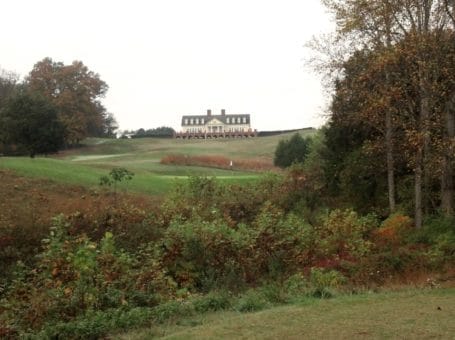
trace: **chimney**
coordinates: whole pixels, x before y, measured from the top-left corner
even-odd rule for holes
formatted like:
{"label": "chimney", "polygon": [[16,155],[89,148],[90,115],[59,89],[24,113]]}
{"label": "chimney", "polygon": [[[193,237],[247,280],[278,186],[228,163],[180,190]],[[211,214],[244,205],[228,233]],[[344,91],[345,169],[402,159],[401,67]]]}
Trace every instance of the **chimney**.
{"label": "chimney", "polygon": [[207,116],[211,116],[211,111],[209,108],[207,111]]}
{"label": "chimney", "polygon": [[225,116],[226,112],[225,113],[225,109],[222,109],[221,111],[221,115],[224,116]]}

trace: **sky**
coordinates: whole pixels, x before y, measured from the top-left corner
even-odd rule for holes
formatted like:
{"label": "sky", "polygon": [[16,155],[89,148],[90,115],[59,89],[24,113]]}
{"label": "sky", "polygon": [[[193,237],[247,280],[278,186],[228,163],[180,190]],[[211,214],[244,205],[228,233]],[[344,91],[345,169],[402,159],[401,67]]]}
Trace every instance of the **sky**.
{"label": "sky", "polygon": [[179,131],[182,115],[203,114],[210,108],[215,115],[225,108],[227,114],[250,114],[252,127],[262,131],[322,126],[327,102],[327,93],[323,90],[319,76],[306,66],[305,61],[311,51],[304,46],[312,37],[331,31],[334,25],[318,0],[128,0],[2,0],[0,6],[2,17],[0,21],[1,41],[0,68],[26,76],[37,62],[46,57],[68,64],[78,59],[108,84],[109,90],[103,102],[108,111],[115,115],[121,130],[170,126]]}

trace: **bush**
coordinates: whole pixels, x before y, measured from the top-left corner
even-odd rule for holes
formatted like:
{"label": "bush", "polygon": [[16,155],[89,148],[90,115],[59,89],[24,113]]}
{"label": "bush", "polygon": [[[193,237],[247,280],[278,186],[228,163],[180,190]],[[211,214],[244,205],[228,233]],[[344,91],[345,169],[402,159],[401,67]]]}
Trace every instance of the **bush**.
{"label": "bush", "polygon": [[363,217],[359,217],[354,211],[350,210],[340,211],[342,210],[335,210],[330,212],[322,226],[318,230],[318,249],[319,255],[325,258],[335,256],[340,259],[353,260],[366,256],[371,250],[372,243],[369,239],[370,233],[378,225],[378,221],[374,215],[370,215]]}
{"label": "bush", "polygon": [[280,141],[275,151],[274,165],[278,166],[282,168],[286,168],[294,163],[304,163],[305,160],[310,150],[311,140],[310,138],[303,138],[299,133],[295,133],[289,140],[280,140]]}
{"label": "bush", "polygon": [[391,248],[396,247],[403,244],[407,237],[413,229],[413,220],[408,216],[396,213],[390,216],[384,221],[382,223],[379,229],[376,230],[373,238],[380,247],[386,247]]}
{"label": "bush", "polygon": [[213,291],[199,298],[194,300],[193,303],[195,310],[200,313],[211,311],[225,310],[230,308],[232,305],[231,301],[232,299],[230,295],[227,291]]}
{"label": "bush", "polygon": [[176,318],[184,316],[189,316],[194,313],[194,309],[192,305],[186,302],[174,301],[169,301],[169,302],[156,306],[152,311],[151,315],[152,319],[156,322],[161,323],[170,319]]}
{"label": "bush", "polygon": [[185,221],[176,218],[165,232],[160,249],[162,263],[174,279],[181,287],[185,287],[199,291],[206,291],[216,288],[226,288],[238,290],[241,286],[259,282],[263,280],[279,280],[287,274],[292,272],[300,266],[307,265],[311,262],[310,253],[314,243],[314,235],[313,228],[305,223],[302,219],[293,214],[286,215],[279,209],[274,208],[271,204],[265,203],[252,225],[248,226],[243,224],[233,227],[221,219],[208,222],[197,216]]}
{"label": "bush", "polygon": [[[248,243],[248,239],[242,239],[236,230],[231,228],[221,221],[205,222],[199,219],[195,218],[184,222],[174,221],[165,232],[161,248],[161,262],[180,286],[204,290],[210,289],[221,286],[232,270],[237,271],[241,268],[234,265],[239,262],[243,241]],[[235,276],[241,277],[241,273],[236,271]]]}
{"label": "bush", "polygon": [[44,252],[40,254],[37,266],[33,270],[18,273],[0,306],[6,311],[6,318],[12,321],[18,329],[31,329],[38,330],[47,324],[60,320],[68,322],[76,320],[92,310],[102,311],[114,308],[123,309],[130,309],[140,305],[153,306],[162,300],[161,296],[168,296],[173,289],[171,281],[166,278],[159,264],[150,257],[151,253],[143,250],[138,258],[116,248],[113,234],[107,232],[99,242],[93,242],[84,235],[72,236],[68,233],[69,225],[62,215],[55,219],[48,238],[43,240]]}
{"label": "bush", "polygon": [[150,322],[153,315],[153,310],[149,308],[134,308],[129,310],[117,309],[112,309],[104,311],[96,311],[92,310],[74,320],[67,322],[53,322],[46,324],[40,332],[34,335],[30,334],[23,334],[20,336],[24,338],[51,339],[96,339],[107,335],[112,332],[130,329],[136,327],[143,326]]}
{"label": "bush", "polygon": [[240,312],[251,312],[258,311],[264,309],[269,306],[268,302],[261,293],[255,290],[250,290],[240,297],[240,298],[237,302],[235,309]]}
{"label": "bush", "polygon": [[326,270],[319,268],[312,268],[310,274],[309,280],[312,290],[313,290],[312,295],[316,297],[325,298],[332,297],[333,295],[332,289],[338,288],[346,282],[346,278],[342,274],[335,270]]}

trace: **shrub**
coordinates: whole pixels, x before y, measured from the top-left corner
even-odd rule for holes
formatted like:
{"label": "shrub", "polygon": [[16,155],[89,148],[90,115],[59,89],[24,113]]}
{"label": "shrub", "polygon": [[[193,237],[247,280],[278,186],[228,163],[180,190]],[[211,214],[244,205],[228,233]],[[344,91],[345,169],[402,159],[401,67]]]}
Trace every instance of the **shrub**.
{"label": "shrub", "polygon": [[408,216],[396,213],[390,216],[381,224],[380,228],[376,230],[373,237],[378,245],[382,247],[396,247],[402,244],[413,229],[413,220]]}
{"label": "shrub", "polygon": [[241,240],[236,231],[228,226],[222,221],[205,222],[197,218],[184,222],[176,221],[172,222],[169,228],[165,232],[161,248],[161,261],[180,286],[200,289],[204,290],[208,287],[213,288],[221,284],[232,269],[238,269],[229,264],[233,261],[239,263],[238,259],[240,252],[242,242],[248,242],[248,240]]}
{"label": "shrub", "polygon": [[296,296],[305,295],[308,291],[308,282],[305,277],[303,273],[295,273],[286,279],[283,284],[284,289],[292,296]]}
{"label": "shrub", "polygon": [[193,306],[187,302],[173,301],[169,301],[169,302],[156,306],[152,311],[151,315],[154,321],[161,323],[170,319],[179,317],[192,315],[194,312]]}
{"label": "shrub", "polygon": [[213,291],[195,300],[194,299],[193,303],[195,310],[200,313],[211,311],[225,310],[231,307],[232,303],[231,302],[232,299],[230,295],[227,291]]}
{"label": "shrub", "polygon": [[274,165],[284,168],[289,166],[294,163],[303,163],[310,150],[311,138],[303,138],[299,133],[295,133],[289,140],[280,140],[280,141],[275,151]]}
{"label": "shrub", "polygon": [[45,325],[41,331],[36,334],[22,334],[21,337],[26,338],[30,338],[65,339],[95,339],[103,337],[115,331],[119,331],[129,329],[135,327],[143,326],[150,322],[154,311],[150,308],[133,308],[128,310],[118,309],[111,309],[103,311],[98,311],[90,310],[85,314],[69,322],[51,322]]}
{"label": "shrub", "polygon": [[129,309],[139,305],[153,306],[161,300],[160,296],[169,294],[172,289],[171,283],[165,276],[160,266],[150,257],[151,253],[143,250],[137,258],[116,248],[113,234],[108,232],[99,242],[92,241],[84,235],[72,236],[68,233],[69,225],[62,215],[55,219],[48,238],[43,240],[44,252],[40,254],[37,266],[31,271],[18,275],[0,306],[5,309],[6,319],[13,320],[17,329],[29,329],[40,330],[45,324],[61,320],[68,322],[82,318],[90,310],[100,311],[114,308]]}
{"label": "shrub", "polygon": [[427,248],[419,252],[423,255],[427,265],[433,269],[442,269],[445,265],[452,266],[455,262],[455,217],[450,217],[442,215],[435,215],[428,218],[424,221],[424,226],[419,230],[414,230],[407,235],[406,241],[409,246],[420,244]]}
{"label": "shrub", "polygon": [[309,281],[313,291],[312,295],[316,297],[325,298],[331,297],[333,294],[331,289],[339,288],[342,284],[346,283],[346,278],[342,274],[335,270],[326,270],[319,268],[312,268],[310,274]]}
{"label": "shrub", "polygon": [[289,293],[284,285],[280,285],[275,283],[270,283],[260,287],[259,290],[260,294],[264,297],[265,300],[273,304],[283,304],[289,302],[290,297]]}
{"label": "shrub", "polygon": [[318,230],[318,249],[319,255],[326,259],[334,256],[339,259],[354,260],[365,256],[370,252],[372,244],[369,240],[369,235],[372,230],[377,227],[378,221],[372,214],[365,217],[359,217],[354,211],[350,210],[340,211],[342,210],[333,210],[328,216],[325,222]]}
{"label": "shrub", "polygon": [[255,290],[249,290],[243,295],[238,299],[235,309],[240,312],[251,312],[258,311],[264,309],[269,306],[268,302],[261,293]]}

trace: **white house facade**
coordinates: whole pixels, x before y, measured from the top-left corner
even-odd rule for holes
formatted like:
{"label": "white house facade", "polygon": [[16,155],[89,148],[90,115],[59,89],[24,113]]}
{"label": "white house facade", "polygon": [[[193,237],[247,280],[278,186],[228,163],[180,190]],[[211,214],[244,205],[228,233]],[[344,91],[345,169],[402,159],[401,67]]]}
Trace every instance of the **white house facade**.
{"label": "white house facade", "polygon": [[202,137],[206,138],[231,137],[251,137],[256,135],[256,131],[251,130],[251,119],[249,114],[226,114],[224,108],[219,115],[213,115],[211,110],[207,110],[207,115],[186,115],[182,116],[181,127],[181,132],[176,135],[176,137],[200,138]]}

